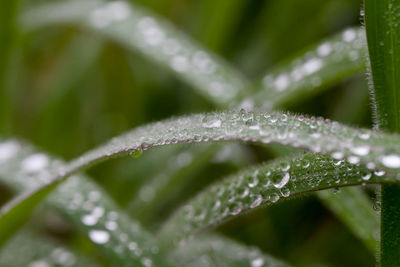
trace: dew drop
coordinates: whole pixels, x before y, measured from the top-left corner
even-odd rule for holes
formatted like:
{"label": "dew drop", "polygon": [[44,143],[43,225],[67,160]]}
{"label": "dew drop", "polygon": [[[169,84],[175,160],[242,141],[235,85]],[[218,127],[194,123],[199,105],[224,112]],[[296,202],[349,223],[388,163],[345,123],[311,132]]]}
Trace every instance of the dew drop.
{"label": "dew drop", "polygon": [[366,181],[370,179],[372,176],[372,174],[370,173],[368,173],[362,176],[362,180]]}
{"label": "dew drop", "polygon": [[205,116],[202,121],[202,123],[203,127],[208,128],[220,128],[222,123],[220,119],[214,118],[216,117],[209,115],[211,116]]}
{"label": "dew drop", "polygon": [[264,265],[264,259],[262,258],[255,258],[257,259],[253,259],[251,262],[251,267],[260,267]]}
{"label": "dew drop", "polygon": [[33,154],[22,161],[21,165],[21,169],[25,172],[30,173],[35,173],[40,171],[47,167],[49,163],[49,161],[48,157],[44,154]]}
{"label": "dew drop", "polygon": [[99,230],[90,230],[89,233],[89,238],[95,243],[99,244],[103,244],[107,243],[110,237],[109,233],[107,231]]}
{"label": "dew drop", "polygon": [[9,142],[1,143],[0,144],[0,163],[4,162],[10,159],[16,155],[19,149],[19,145],[16,142],[12,141],[7,141]]}
{"label": "dew drop", "polygon": [[131,152],[130,152],[129,156],[134,159],[138,158],[143,154],[143,150],[144,149],[140,148],[135,150]]}
{"label": "dew drop", "polygon": [[381,163],[386,167],[391,168],[400,168],[400,157],[399,155],[391,154],[392,155],[387,155],[382,157],[381,159]]}
{"label": "dew drop", "polygon": [[251,203],[250,207],[253,208],[257,207],[261,204],[263,199],[261,195],[258,195],[256,199]]}
{"label": "dew drop", "polygon": [[280,176],[276,177],[280,180],[278,182],[274,183],[273,182],[274,187],[279,189],[284,187],[288,182],[290,179],[290,175],[289,173],[285,173],[283,174],[277,174]]}
{"label": "dew drop", "polygon": [[370,150],[369,146],[358,146],[360,147],[355,147],[351,148],[352,153],[353,153],[359,156],[364,156],[368,154]]}

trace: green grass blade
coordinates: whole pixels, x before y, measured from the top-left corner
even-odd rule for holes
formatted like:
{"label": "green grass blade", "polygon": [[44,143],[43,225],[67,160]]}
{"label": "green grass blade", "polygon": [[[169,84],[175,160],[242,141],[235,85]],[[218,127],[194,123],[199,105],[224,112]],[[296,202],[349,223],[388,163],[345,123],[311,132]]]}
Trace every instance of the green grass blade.
{"label": "green grass blade", "polygon": [[184,245],[186,239],[197,233],[208,228],[213,227],[260,206],[270,205],[286,198],[309,192],[331,188],[367,183],[388,182],[398,182],[399,174],[382,176],[382,173],[372,171],[367,168],[356,166],[341,160],[337,160],[318,154],[307,154],[303,156],[295,157],[289,160],[282,160],[249,169],[232,176],[219,183],[213,185],[188,202],[169,219],[160,232],[160,240],[167,247]]}
{"label": "green grass blade", "polygon": [[[108,159],[129,154],[133,157],[138,157],[148,148],[171,144],[184,143],[239,140],[266,144],[277,143],[298,147],[302,147],[314,152],[320,152],[338,159],[344,159],[354,164],[362,163],[372,169],[384,169],[388,174],[400,170],[400,146],[393,145],[400,143],[399,136],[385,134],[364,129],[358,130],[318,118],[306,118],[301,115],[297,116],[281,113],[259,114],[244,112],[225,112],[194,115],[172,119],[143,126],[113,139],[101,147],[88,152],[58,171],[48,183],[39,187],[30,193],[33,202],[39,196],[46,196],[39,191],[45,191],[54,184],[77,172]],[[19,206],[29,202],[29,197],[20,202],[14,202],[0,218],[0,225],[2,220],[8,221],[8,214],[12,214]],[[7,156],[7,151],[3,152]]]}
{"label": "green grass blade", "polygon": [[365,0],[365,20],[369,53],[371,68],[373,85],[374,103],[376,107],[375,114],[377,121],[377,126],[383,130],[400,133],[400,93],[398,89],[400,84],[400,73],[399,69],[400,59],[400,37],[397,36],[400,32],[397,26],[400,20],[397,15],[397,10],[400,5],[396,1],[390,0]]}
{"label": "green grass blade", "polygon": [[318,44],[306,50],[301,54],[292,59],[277,66],[267,73],[259,83],[254,85],[261,88],[258,93],[245,99],[243,103],[250,103],[250,106],[259,107],[266,109],[275,108],[292,104],[306,97],[312,96],[344,78],[354,74],[365,68],[365,64],[364,60],[367,53],[365,34],[363,30],[359,28],[349,28],[332,37],[327,38]]}
{"label": "green grass blade", "polygon": [[375,253],[377,245],[377,237],[379,233],[379,222],[377,213],[373,209],[373,204],[365,193],[360,188],[354,187],[347,188],[342,188],[339,192],[327,191],[329,190],[316,192],[318,196],[323,202],[359,239],[363,241],[371,252]]}
{"label": "green grass blade", "polygon": [[[45,200],[45,205],[59,212],[81,232],[86,235],[107,258],[111,263],[120,266],[145,266],[151,261],[157,266],[169,266],[160,253],[153,237],[142,228],[139,224],[127,217],[102,189],[84,176],[73,176],[51,193]],[[51,159],[43,153],[39,152],[27,144],[11,140],[0,143],[0,181],[18,192],[29,192],[40,186],[45,186],[51,179],[51,169],[60,169],[65,164],[56,159]],[[2,236],[1,240],[4,241],[7,233],[2,233],[10,229],[10,225],[1,225]],[[39,165],[43,169],[38,169]]]}
{"label": "green grass blade", "polygon": [[10,267],[33,266],[64,266],[87,267],[96,267],[101,265],[76,253],[72,250],[50,239],[29,231],[25,230],[15,236],[12,239],[2,250],[0,254],[0,265]]}
{"label": "green grass blade", "polygon": [[0,247],[2,247],[8,240],[10,238],[25,224],[30,217],[30,215],[39,202],[41,202],[45,196],[47,196],[59,183],[55,183],[50,186],[46,186],[46,189],[42,190],[34,190],[25,192],[6,204],[0,211]]}
{"label": "green grass blade", "polygon": [[0,18],[0,40],[1,38],[0,47],[0,133],[4,134],[9,130],[10,116],[9,118],[10,109],[9,111],[10,106],[7,100],[8,98],[8,85],[9,87],[8,78],[7,79],[10,66],[10,60],[12,56],[18,31],[16,24],[16,19],[19,8],[20,2],[19,0],[14,1],[1,1]]}
{"label": "green grass blade", "polygon": [[130,50],[143,55],[154,62],[167,68],[179,78],[195,88],[203,95],[215,101],[219,104],[226,105],[239,96],[241,90],[246,86],[247,82],[245,78],[216,55],[207,52],[204,48],[197,44],[175,28],[172,24],[153,13],[135,4],[122,1],[107,2],[95,1],[87,1],[82,5],[81,1],[72,1],[45,5],[34,9],[22,15],[22,23],[26,29],[35,29],[43,26],[64,23],[76,24],[122,45]]}
{"label": "green grass blade", "polygon": [[[400,80],[400,43],[398,23],[400,22],[398,15],[398,11],[400,7],[400,2],[391,0],[365,0],[365,20],[370,61],[371,67],[373,86],[373,92],[375,108],[375,114],[378,127],[383,130],[400,133],[400,94],[399,90]],[[387,186],[383,185],[381,191],[381,226],[380,263],[382,267],[391,266],[400,266],[400,260],[398,256],[400,249],[400,225],[397,223],[400,218],[400,186]]]}
{"label": "green grass blade", "polygon": [[171,256],[177,264],[176,266],[193,266],[211,267],[215,266],[222,267],[256,267],[261,266],[270,267],[288,267],[289,265],[261,252],[261,251],[256,248],[247,247],[227,238],[214,234],[197,238],[188,243],[183,247],[173,252]]}

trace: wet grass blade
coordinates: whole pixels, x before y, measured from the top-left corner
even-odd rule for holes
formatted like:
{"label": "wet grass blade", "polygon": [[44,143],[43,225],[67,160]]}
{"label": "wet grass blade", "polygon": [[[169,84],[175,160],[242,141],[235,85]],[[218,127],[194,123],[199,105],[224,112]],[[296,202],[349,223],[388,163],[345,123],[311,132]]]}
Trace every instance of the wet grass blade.
{"label": "wet grass blade", "polygon": [[211,53],[179,31],[171,23],[136,4],[120,1],[107,2],[93,0],[87,1],[82,5],[82,1],[72,1],[45,5],[34,9],[22,15],[22,23],[26,29],[31,30],[45,26],[63,23],[74,24],[96,33],[122,45],[131,51],[141,54],[150,60],[163,66],[175,74],[179,78],[198,90],[202,94],[222,105],[226,105],[239,96],[247,83],[246,79],[238,72],[231,67],[221,58]]}
{"label": "wet grass blade", "polygon": [[38,234],[28,230],[24,230],[14,236],[10,241],[2,250],[0,254],[0,265],[10,267],[33,266],[63,266],[90,267],[102,266],[88,258],[82,256],[70,249],[49,238],[44,237]]}
{"label": "wet grass blade", "polygon": [[[366,28],[373,87],[373,98],[377,127],[386,131],[400,133],[400,93],[399,89],[400,83],[400,40],[399,36],[400,32],[398,25],[400,21],[398,14],[400,7],[400,2],[391,0],[365,0],[365,22]],[[400,250],[400,226],[398,222],[400,219],[400,186],[389,186],[383,185],[381,191],[381,224],[380,263],[382,267],[400,265],[400,259],[397,255]]]}
{"label": "wet grass blade", "polygon": [[214,234],[196,238],[183,247],[173,252],[171,256],[177,265],[175,266],[197,266],[210,267],[214,266],[225,267],[255,267],[260,266],[289,267],[290,265],[261,252],[259,249],[245,246],[227,238]]}
{"label": "wet grass blade", "polygon": [[[84,176],[73,176],[51,193],[43,202],[46,206],[57,211],[74,225],[76,229],[88,237],[112,264],[118,265],[137,266],[146,266],[146,264],[153,263],[157,266],[169,266],[160,253],[153,236],[147,232],[137,223],[124,214],[114,202],[101,188]],[[45,186],[50,181],[52,170],[62,169],[64,164],[62,161],[52,158],[25,143],[21,143],[14,140],[10,140],[0,143],[0,167],[0,181],[15,191],[22,192],[23,197],[28,192],[35,191],[36,187]],[[2,236],[1,240],[5,243],[13,224],[2,225],[1,232]],[[8,223],[15,219],[15,213],[9,213],[9,220],[1,219],[1,223]],[[36,204],[27,202],[29,208]],[[20,209],[25,205],[19,205]],[[25,214],[25,220],[29,212]],[[41,169],[36,169],[40,165]]]}
{"label": "wet grass blade", "polygon": [[214,227],[232,218],[236,217],[260,206],[270,205],[284,199],[309,192],[331,188],[367,183],[398,182],[399,174],[391,174],[369,170],[370,169],[353,165],[341,160],[337,160],[318,154],[309,154],[282,160],[252,168],[231,176],[219,183],[213,185],[189,201],[170,218],[161,230],[159,236],[162,243],[168,248],[183,245],[187,239],[196,234],[211,227]]}
{"label": "wet grass blade", "polygon": [[334,213],[352,232],[356,236],[365,243],[368,249],[374,254],[375,254],[379,232],[379,219],[376,211],[372,208],[373,204],[365,193],[360,188],[354,187],[347,188],[342,188],[339,192],[335,192],[326,190],[317,192],[318,196],[327,207],[334,212]]}
{"label": "wet grass blade", "polygon": [[[133,157],[138,157],[148,148],[171,144],[184,143],[239,140],[265,144],[276,143],[298,147],[302,147],[314,152],[320,152],[338,159],[344,159],[353,164],[365,164],[371,169],[384,169],[388,174],[400,170],[400,146],[392,145],[400,143],[399,136],[385,134],[364,129],[360,130],[341,125],[336,122],[328,122],[319,118],[308,118],[280,113],[261,114],[246,112],[221,112],[182,117],[155,123],[138,128],[121,136],[114,138],[103,146],[88,152],[64,167],[57,168],[57,175],[53,175],[47,184],[42,185],[30,193],[34,205],[38,196],[44,197],[48,187],[49,188],[77,172],[108,159],[129,154]],[[29,203],[29,195],[20,202],[13,202],[12,206],[8,206],[0,220],[9,221],[9,216],[26,203]],[[35,206],[30,204],[29,208]],[[12,216],[16,221],[17,217]]]}
{"label": "wet grass blade", "polygon": [[314,95],[326,89],[331,85],[364,69],[366,65],[364,61],[367,51],[364,31],[359,28],[349,28],[332,37],[327,38],[315,46],[308,49],[293,59],[285,62],[275,67],[265,75],[261,81],[255,84],[255,88],[260,88],[258,93],[245,99],[244,103],[248,105],[265,109],[270,109],[289,105],[298,102],[303,99]]}

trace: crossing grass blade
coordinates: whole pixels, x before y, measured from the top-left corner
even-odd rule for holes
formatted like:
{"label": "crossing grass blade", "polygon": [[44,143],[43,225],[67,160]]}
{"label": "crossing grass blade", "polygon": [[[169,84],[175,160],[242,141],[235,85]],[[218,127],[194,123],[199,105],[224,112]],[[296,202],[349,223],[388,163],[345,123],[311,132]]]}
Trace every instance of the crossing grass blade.
{"label": "crossing grass blade", "polygon": [[182,246],[195,235],[210,228],[217,226],[230,219],[241,215],[260,206],[270,205],[284,199],[309,192],[326,189],[366,183],[398,183],[399,174],[373,171],[363,167],[353,165],[341,160],[337,160],[318,154],[307,154],[289,159],[284,159],[271,163],[251,168],[231,176],[219,183],[214,184],[189,201],[172,216],[161,229],[159,237],[166,248],[170,248]]}

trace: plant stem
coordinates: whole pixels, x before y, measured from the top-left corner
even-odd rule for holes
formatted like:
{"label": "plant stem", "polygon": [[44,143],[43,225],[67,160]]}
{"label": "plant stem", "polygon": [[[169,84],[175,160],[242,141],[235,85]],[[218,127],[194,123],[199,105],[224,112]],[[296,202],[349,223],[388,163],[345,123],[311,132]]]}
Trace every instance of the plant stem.
{"label": "plant stem", "polygon": [[[373,83],[374,87],[375,116],[377,120],[377,125],[380,129],[391,132],[400,132],[400,93],[399,89],[400,81],[400,30],[399,26],[400,20],[398,13],[400,10],[400,1],[396,0],[365,0],[365,20]],[[379,254],[380,260],[381,267],[400,266],[400,186],[396,185],[382,185],[381,192],[381,231],[380,252]]]}

